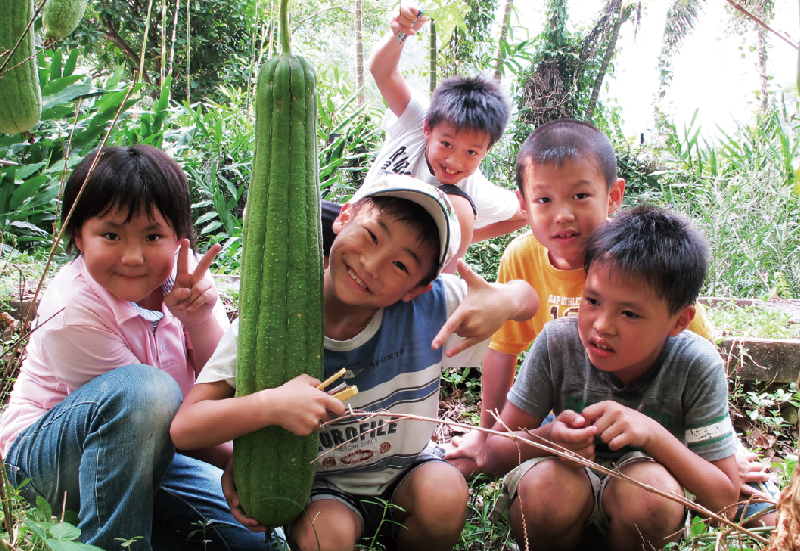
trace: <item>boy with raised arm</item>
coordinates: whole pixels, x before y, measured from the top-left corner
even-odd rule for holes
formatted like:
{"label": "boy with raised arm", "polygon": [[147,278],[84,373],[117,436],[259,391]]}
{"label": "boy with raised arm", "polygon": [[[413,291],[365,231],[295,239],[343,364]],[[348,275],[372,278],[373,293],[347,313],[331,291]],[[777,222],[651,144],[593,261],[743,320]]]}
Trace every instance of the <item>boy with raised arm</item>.
{"label": "boy with raised arm", "polygon": [[[496,430],[510,430],[529,440],[532,434],[664,492],[680,495],[690,491],[701,505],[717,513],[737,501],[739,482],[735,437],[728,413],[727,377],[721,357],[711,342],[686,329],[695,313],[695,303],[705,279],[708,254],[706,239],[680,216],[646,205],[622,213],[600,228],[588,242],[584,260],[586,279],[577,315],[548,322],[537,337],[508,396]],[[657,549],[679,539],[687,512],[683,505],[622,480],[601,475],[546,450],[516,443],[500,434],[488,437],[484,451],[487,470],[498,475],[515,468],[504,478],[504,497],[497,502],[499,511],[510,504],[509,518],[515,538],[523,549],[571,549],[577,544],[586,526],[598,528],[612,550]],[[552,409],[556,421],[542,426],[542,421]]]}
{"label": "boy with raised arm", "polygon": [[[404,36],[416,34],[427,19],[418,8],[402,4],[390,22],[391,30],[376,46],[368,60],[369,69],[388,107],[382,126],[386,133],[386,139],[367,175],[363,186],[356,194],[357,199],[385,172],[407,174],[438,187],[448,194],[459,220],[462,240],[455,259],[461,258],[471,243],[508,233],[522,227],[525,222],[512,191],[493,184],[484,176],[478,167],[490,149],[501,137],[508,120],[510,109],[508,101],[496,82],[490,79],[457,77],[448,78],[438,86],[430,99],[409,87],[398,65],[405,42]],[[455,273],[455,261],[445,270],[449,273]]]}
{"label": "boy with raised arm", "polygon": [[[324,275],[325,317],[325,378],[345,368],[344,381],[360,390],[347,404],[358,410],[411,414],[432,419],[438,416],[440,378],[444,368],[479,366],[489,336],[508,319],[525,319],[534,314],[539,302],[528,283],[489,284],[461,263],[462,280],[452,275],[437,277],[458,250],[459,226],[446,195],[435,188],[408,176],[388,175],[372,186],[366,198],[344,205],[333,226],[336,235]],[[321,433],[317,477],[305,512],[286,531],[298,549],[354,549],[358,542],[383,528],[398,549],[450,549],[457,542],[466,518],[468,488],[460,472],[442,459],[444,453],[431,443],[434,423],[355,415],[335,419],[344,411],[341,404],[332,404],[325,393],[312,388],[320,382],[308,377],[287,382],[296,391],[304,390],[307,398],[275,402],[282,393],[270,388],[255,395],[234,398],[237,325],[235,321],[173,421],[172,434],[177,448],[190,449],[224,441],[275,422],[299,434],[308,434],[327,422]],[[265,529],[246,517],[232,492],[228,494],[234,516],[253,530]],[[389,503],[387,522],[382,522],[385,508],[376,497]],[[287,424],[299,416],[303,422]]]}

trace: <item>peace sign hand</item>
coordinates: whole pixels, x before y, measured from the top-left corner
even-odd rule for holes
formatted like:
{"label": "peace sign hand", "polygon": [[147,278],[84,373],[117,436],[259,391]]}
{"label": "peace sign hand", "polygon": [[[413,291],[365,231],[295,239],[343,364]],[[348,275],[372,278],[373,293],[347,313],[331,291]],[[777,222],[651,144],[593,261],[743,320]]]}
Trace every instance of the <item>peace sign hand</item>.
{"label": "peace sign hand", "polygon": [[192,253],[188,239],[182,239],[178,255],[176,276],[174,285],[171,291],[164,299],[165,304],[175,316],[185,325],[191,325],[205,322],[209,317],[218,299],[218,293],[211,278],[207,276],[207,272],[212,262],[221,249],[221,245],[217,244],[213,245],[200,260],[193,272],[189,272],[189,255]]}

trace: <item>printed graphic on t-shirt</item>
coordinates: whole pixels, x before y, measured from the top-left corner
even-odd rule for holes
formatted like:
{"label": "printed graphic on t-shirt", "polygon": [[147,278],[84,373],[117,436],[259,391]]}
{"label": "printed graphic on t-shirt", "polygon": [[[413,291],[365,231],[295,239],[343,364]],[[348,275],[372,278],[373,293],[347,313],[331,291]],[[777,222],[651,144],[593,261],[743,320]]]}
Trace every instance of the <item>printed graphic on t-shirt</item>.
{"label": "printed graphic on t-shirt", "polygon": [[388,172],[405,175],[411,175],[411,172],[409,168],[411,164],[407,153],[407,149],[405,146],[401,146],[390,154],[381,167],[382,170]]}
{"label": "printed graphic on t-shirt", "polygon": [[549,295],[547,303],[551,321],[552,320],[562,317],[577,315],[581,298],[580,296],[576,297],[553,295]]}

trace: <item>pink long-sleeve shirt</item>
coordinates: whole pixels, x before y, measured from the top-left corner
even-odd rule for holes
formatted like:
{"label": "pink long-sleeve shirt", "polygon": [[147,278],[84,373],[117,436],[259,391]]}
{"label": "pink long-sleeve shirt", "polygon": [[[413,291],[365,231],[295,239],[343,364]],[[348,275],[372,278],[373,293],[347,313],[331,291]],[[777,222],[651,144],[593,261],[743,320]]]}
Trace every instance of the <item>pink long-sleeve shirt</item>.
{"label": "pink long-sleeve shirt", "polygon": [[[81,256],[61,269],[49,284],[38,309],[35,329],[29,339],[25,357],[0,424],[0,451],[4,458],[16,435],[34,422],[71,393],[92,379],[115,368],[131,364],[149,364],[166,372],[176,379],[185,397],[195,380],[196,370],[191,352],[192,346],[181,322],[164,306],[164,316],[154,332],[152,322],[144,320],[129,302],[119,300],[92,279]],[[226,328],[229,323],[219,300],[214,309],[215,318]]]}

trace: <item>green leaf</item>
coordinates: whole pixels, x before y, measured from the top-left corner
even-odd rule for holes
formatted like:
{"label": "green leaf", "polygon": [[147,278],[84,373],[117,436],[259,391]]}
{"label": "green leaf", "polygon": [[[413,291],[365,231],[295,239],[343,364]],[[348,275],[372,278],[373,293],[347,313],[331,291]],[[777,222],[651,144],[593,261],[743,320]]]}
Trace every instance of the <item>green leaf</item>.
{"label": "green leaf", "polygon": [[60,522],[60,523],[53,525],[50,530],[50,534],[57,540],[68,540],[70,541],[75,540],[79,537],[81,532],[80,529],[66,522]]}
{"label": "green leaf", "polygon": [[35,196],[41,187],[48,179],[46,175],[42,174],[25,181],[11,194],[10,206],[12,210],[16,209],[26,200]]}
{"label": "green leaf", "polygon": [[437,38],[437,42],[444,45],[449,43],[451,34],[456,27],[464,27],[464,21],[466,14],[471,11],[470,6],[462,0],[428,0],[427,4],[432,4],[433,8],[426,4],[425,14],[435,21],[436,25]]}

